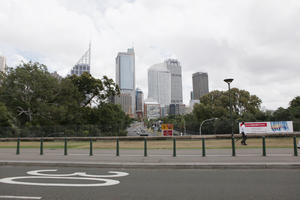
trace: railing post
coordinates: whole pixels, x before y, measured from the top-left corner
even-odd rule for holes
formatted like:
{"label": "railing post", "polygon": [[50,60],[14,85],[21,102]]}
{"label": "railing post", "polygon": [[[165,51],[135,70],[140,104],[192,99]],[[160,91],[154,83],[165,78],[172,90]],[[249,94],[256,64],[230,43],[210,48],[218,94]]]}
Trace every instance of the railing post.
{"label": "railing post", "polygon": [[263,156],[266,156],[266,149],[265,136],[263,136],[262,139],[262,146]]}
{"label": "railing post", "polygon": [[43,155],[43,137],[41,137],[40,142],[40,155]]}
{"label": "railing post", "polygon": [[297,143],[296,136],[293,137],[294,149],[294,156],[298,156]]}
{"label": "railing post", "polygon": [[147,157],[147,140],[148,139],[144,138],[144,157]]}
{"label": "railing post", "polygon": [[17,145],[16,154],[19,155],[20,153],[20,138],[18,138],[17,141]]}
{"label": "railing post", "polygon": [[173,157],[176,157],[176,138],[173,138]]}
{"label": "railing post", "polygon": [[233,157],[236,156],[235,145],[235,138],[234,137],[230,138],[232,139],[232,155]]}
{"label": "railing post", "polygon": [[116,142],[116,156],[119,156],[119,139],[117,137]]}
{"label": "railing post", "polygon": [[90,141],[90,151],[89,155],[92,156],[93,156],[93,143],[91,138]]}
{"label": "railing post", "polygon": [[206,155],[205,142],[205,138],[202,138],[202,156],[205,157]]}
{"label": "railing post", "polygon": [[64,154],[66,157],[67,153],[67,138],[65,138],[64,141]]}

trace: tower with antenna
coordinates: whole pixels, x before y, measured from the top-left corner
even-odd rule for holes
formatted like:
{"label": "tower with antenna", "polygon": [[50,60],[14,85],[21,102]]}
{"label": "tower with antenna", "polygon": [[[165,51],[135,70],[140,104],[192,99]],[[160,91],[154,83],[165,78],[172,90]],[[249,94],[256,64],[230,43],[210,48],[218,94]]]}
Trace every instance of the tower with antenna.
{"label": "tower with antenna", "polygon": [[89,48],[79,60],[72,69],[71,71],[71,75],[72,75],[76,74],[74,75],[80,76],[83,72],[87,72],[90,73],[91,63],[91,43],[89,43]]}

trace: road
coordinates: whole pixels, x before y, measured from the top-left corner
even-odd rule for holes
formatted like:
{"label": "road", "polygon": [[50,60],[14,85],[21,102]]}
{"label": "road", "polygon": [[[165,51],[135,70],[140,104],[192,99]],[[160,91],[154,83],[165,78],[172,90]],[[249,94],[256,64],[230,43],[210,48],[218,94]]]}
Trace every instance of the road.
{"label": "road", "polygon": [[138,135],[145,136],[156,136],[156,134],[152,133],[147,130],[147,128],[145,128],[143,122],[134,122],[134,124],[133,122],[129,128],[127,128],[127,132],[128,132],[127,136],[140,136]]}
{"label": "road", "polygon": [[[169,199],[176,200],[189,199],[193,200],[198,199],[226,199],[237,200],[264,199],[281,200],[285,199],[294,200],[299,199],[300,193],[300,170],[253,170],[249,169],[237,170],[190,170],[146,169],[105,169],[87,168],[83,169],[77,168],[60,168],[56,171],[34,171],[37,170],[48,170],[54,168],[36,167],[22,167],[0,166],[0,199],[5,199],[5,196],[20,196],[35,199],[113,199],[111,200],[122,199],[138,200],[143,199]],[[8,179],[2,179],[8,177],[15,177],[14,181],[21,184],[7,184]],[[101,177],[106,180],[110,181],[98,181],[96,175],[107,175]],[[54,174],[70,174],[55,178]],[[100,185],[104,183],[108,184],[105,187]],[[40,186],[41,182],[48,185]],[[109,171],[119,171],[114,173],[109,173]],[[27,183],[38,185],[23,185]],[[53,186],[53,185],[60,184],[60,186]],[[93,184],[87,187],[86,184]],[[117,177],[108,177],[108,175]],[[75,188],[74,184],[78,184]]]}

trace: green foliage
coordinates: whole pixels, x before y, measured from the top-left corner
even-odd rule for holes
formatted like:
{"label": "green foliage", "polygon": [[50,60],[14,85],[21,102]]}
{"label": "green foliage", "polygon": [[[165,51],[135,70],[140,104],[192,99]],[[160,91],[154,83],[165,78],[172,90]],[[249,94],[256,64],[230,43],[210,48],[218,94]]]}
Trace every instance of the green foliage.
{"label": "green foliage", "polygon": [[60,79],[56,78],[49,73],[46,66],[38,63],[23,63],[14,69],[10,68],[6,74],[0,73],[0,104],[0,126],[3,131],[5,126],[5,131],[0,132],[0,136],[88,136],[111,135],[126,135],[125,130],[131,122],[128,116],[123,112],[119,106],[105,103],[110,96],[119,94],[119,88],[112,80],[105,76],[101,79],[96,79],[86,72],[81,76],[71,76]]}
{"label": "green foliage", "polygon": [[[200,125],[204,120],[218,118],[215,120],[208,120],[202,125],[201,132],[203,134],[222,134],[231,133],[230,107],[229,96],[229,91],[213,91],[200,98],[200,104],[195,104],[193,112],[184,116],[170,116],[163,119],[162,120],[167,123],[173,123],[176,130],[181,131],[183,130],[182,123],[183,119],[185,120],[186,132],[189,134],[199,134]],[[290,106],[287,109],[279,108],[275,111],[261,111],[260,106],[262,101],[255,95],[251,95],[248,91],[233,88],[230,93],[232,106],[233,130],[236,134],[239,130],[238,123],[242,121],[285,121],[292,120],[294,125],[294,131],[300,131],[300,96],[296,97],[290,102]]]}

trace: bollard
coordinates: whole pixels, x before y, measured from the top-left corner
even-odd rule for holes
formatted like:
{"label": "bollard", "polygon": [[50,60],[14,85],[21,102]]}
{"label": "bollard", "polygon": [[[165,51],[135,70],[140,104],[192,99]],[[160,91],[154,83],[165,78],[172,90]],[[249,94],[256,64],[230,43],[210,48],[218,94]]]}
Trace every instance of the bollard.
{"label": "bollard", "polygon": [[117,137],[116,144],[116,156],[119,156],[119,139]]}
{"label": "bollard", "polygon": [[173,138],[173,157],[176,157],[176,138]]}
{"label": "bollard", "polygon": [[16,154],[19,155],[20,153],[20,138],[18,138],[17,141],[17,145]]}
{"label": "bollard", "polygon": [[297,143],[296,136],[293,137],[294,149],[294,156],[298,156]]}
{"label": "bollard", "polygon": [[263,136],[262,139],[262,146],[263,150],[262,148],[263,154],[263,156],[266,156],[266,149],[265,136]]}
{"label": "bollard", "polygon": [[64,154],[66,157],[67,153],[67,138],[65,138],[64,143]]}
{"label": "bollard", "polygon": [[147,140],[148,139],[144,138],[144,157],[147,157]]}
{"label": "bollard", "polygon": [[232,137],[232,155],[233,157],[236,156],[235,145],[235,139],[236,138]]}
{"label": "bollard", "polygon": [[40,155],[43,155],[43,138],[41,138],[40,141]]}
{"label": "bollard", "polygon": [[205,140],[206,139],[202,138],[202,156],[205,157],[206,155],[205,144]]}
{"label": "bollard", "polygon": [[92,156],[93,156],[93,146],[92,139],[90,139],[90,151],[89,155]]}

